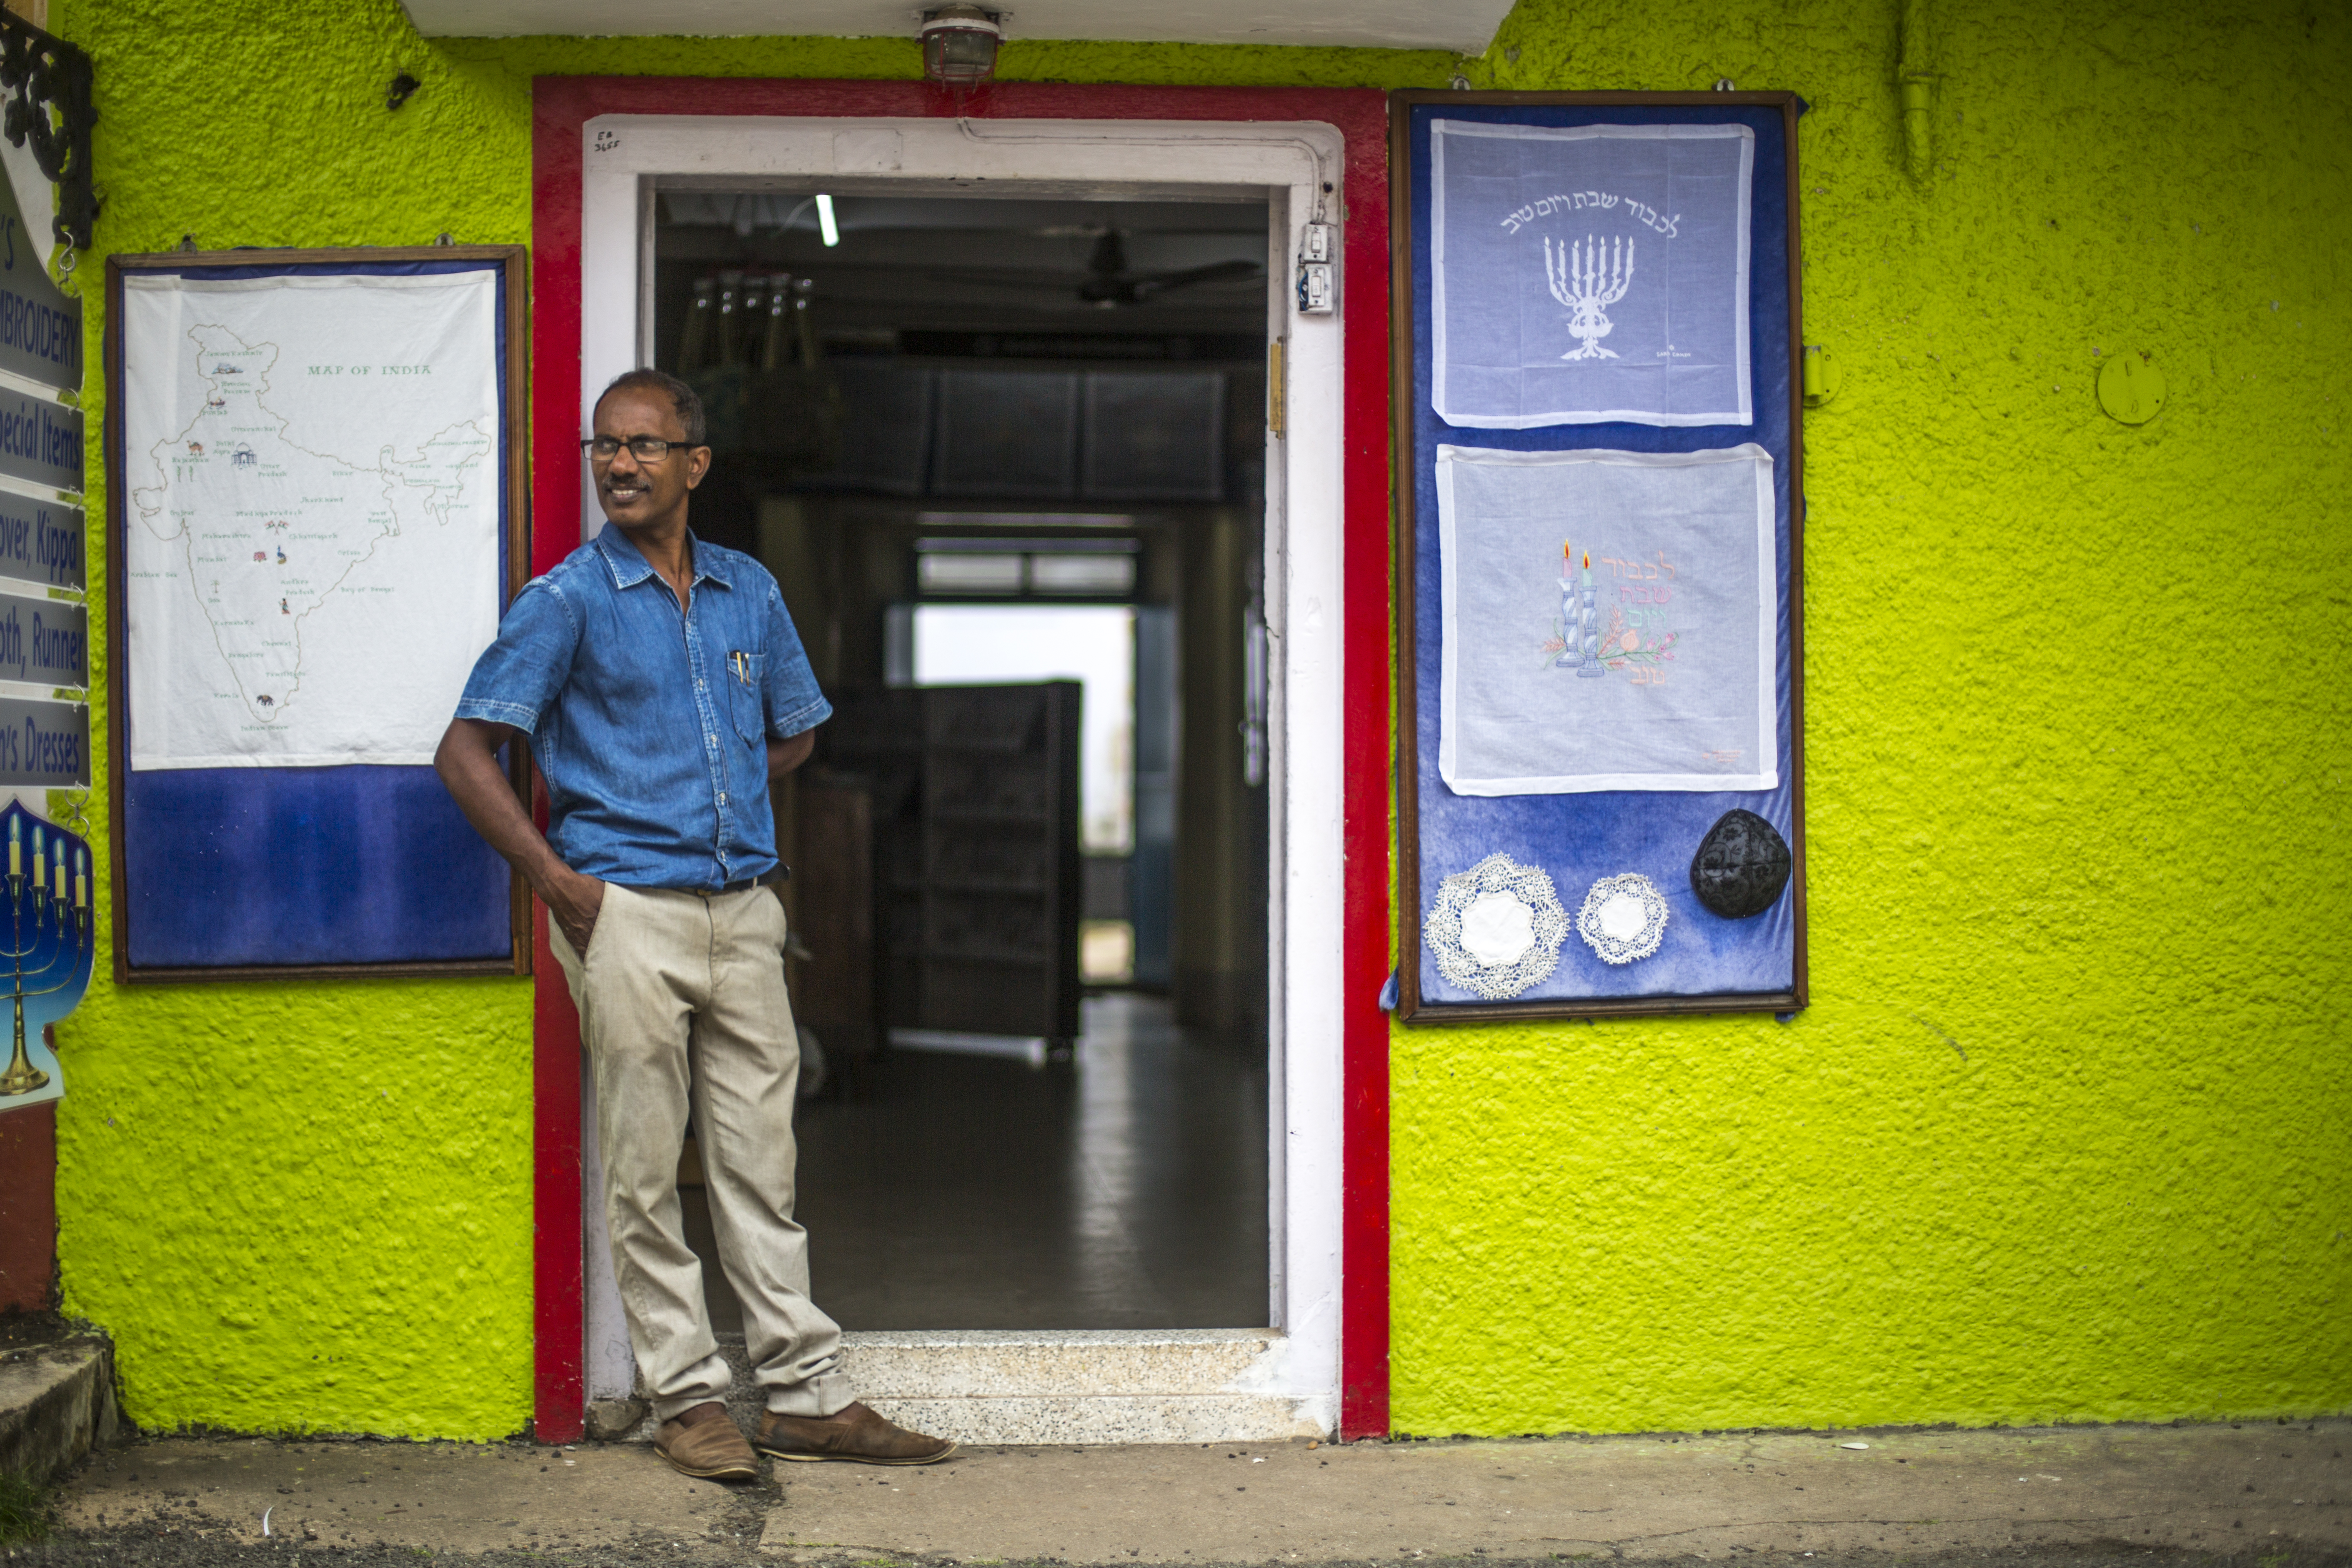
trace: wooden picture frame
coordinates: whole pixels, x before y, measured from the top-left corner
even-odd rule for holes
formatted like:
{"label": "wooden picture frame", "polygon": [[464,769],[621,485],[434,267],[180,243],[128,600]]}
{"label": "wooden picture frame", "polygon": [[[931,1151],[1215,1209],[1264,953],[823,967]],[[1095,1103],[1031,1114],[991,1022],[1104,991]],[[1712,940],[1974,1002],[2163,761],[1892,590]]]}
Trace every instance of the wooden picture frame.
{"label": "wooden picture frame", "polygon": [[[1395,1018],[1411,1024],[1467,1023],[1746,1012],[1791,1013],[1807,1005],[1801,687],[1802,380],[1801,274],[1798,120],[1805,106],[1792,91],[1520,92],[1411,89],[1390,95],[1391,309],[1396,675],[1398,928]],[[1787,622],[1783,668],[1791,869],[1786,893],[1793,922],[1791,982],[1784,988],[1648,995],[1611,995],[1501,1001],[1434,999],[1423,994],[1423,920],[1428,911],[1422,858],[1421,743],[1420,596],[1439,584],[1418,583],[1421,532],[1420,479],[1433,455],[1421,450],[1419,376],[1424,360],[1417,317],[1416,180],[1427,173],[1414,164],[1413,112],[1431,106],[1724,110],[1735,107],[1777,110],[1784,154],[1787,301],[1787,498],[1780,587]],[[1761,224],[1750,217],[1751,242],[1762,244]],[[1592,795],[1549,796],[1571,803]],[[1572,929],[1565,946],[1580,945]]]}
{"label": "wooden picture frame", "polygon": [[[520,872],[507,874],[509,956],[271,964],[140,965],[130,959],[133,916],[126,806],[129,763],[129,636],[125,594],[127,506],[125,475],[122,286],[129,276],[215,268],[344,268],[460,262],[496,263],[502,292],[500,374],[504,392],[499,433],[503,447],[500,612],[530,579],[531,564],[529,476],[530,359],[529,259],[525,246],[438,246],[394,247],[249,249],[113,255],[106,262],[105,426],[108,539],[107,563],[109,808],[113,971],[117,984],[482,975],[520,976],[531,973],[534,938],[531,892]],[[509,779],[527,811],[531,807],[533,771],[526,746],[514,745],[508,762]]]}

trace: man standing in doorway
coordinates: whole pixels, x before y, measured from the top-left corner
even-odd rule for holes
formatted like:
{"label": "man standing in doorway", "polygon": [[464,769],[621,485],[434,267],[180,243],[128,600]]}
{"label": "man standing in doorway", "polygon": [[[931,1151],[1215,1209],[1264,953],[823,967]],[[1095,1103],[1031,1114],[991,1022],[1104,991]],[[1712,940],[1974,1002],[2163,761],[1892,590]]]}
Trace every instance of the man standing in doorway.
{"label": "man standing in doorway", "polygon": [[[782,976],[783,916],[769,782],[808,758],[815,727],[829,715],[772,576],[751,557],[696,539],[687,526],[688,498],[711,464],[700,400],[682,381],[649,368],[623,374],[599,398],[587,450],[608,528],[519,594],[472,674],[436,759],[439,774],[476,829],[528,879],[551,913],[551,943],[567,978],[593,1067],[611,1249],[635,1357],[660,1424],[656,1447],[677,1469],[698,1478],[751,1479],[758,1450],[782,1459],[921,1464],[948,1458],[956,1445],[901,1429],[852,1398],[835,1324],[809,1300],[805,1232],[793,1221],[797,1041]],[[726,1413],[730,1370],[709,1326],[699,1262],[685,1240],[675,1177],[690,1107],[721,1261],[742,1303],[748,1348],[766,1405],[751,1444]],[[542,838],[497,766],[498,748],[525,736],[548,789],[550,828]]]}

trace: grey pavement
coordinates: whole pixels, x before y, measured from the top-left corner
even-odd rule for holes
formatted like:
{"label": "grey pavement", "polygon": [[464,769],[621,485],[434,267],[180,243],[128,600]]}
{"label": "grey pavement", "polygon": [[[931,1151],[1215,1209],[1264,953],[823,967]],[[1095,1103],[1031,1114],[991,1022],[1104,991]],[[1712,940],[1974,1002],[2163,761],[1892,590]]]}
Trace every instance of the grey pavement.
{"label": "grey pavement", "polygon": [[19,1560],[194,1565],[305,1555],[362,1563],[486,1553],[491,1563],[719,1562],[738,1563],[1405,1563],[1442,1558],[1494,1563],[1601,1557],[1697,1561],[1751,1555],[1809,1568],[1865,1558],[2040,1563],[2131,1556],[2242,1561],[2259,1568],[2352,1561],[2352,1421],[2320,1423],[1676,1436],[1478,1441],[1099,1447],[982,1447],[930,1468],[780,1464],[777,1476],[735,1489],[677,1476],[643,1445],[530,1446],[162,1438],[98,1454],[60,1486],[57,1535]]}

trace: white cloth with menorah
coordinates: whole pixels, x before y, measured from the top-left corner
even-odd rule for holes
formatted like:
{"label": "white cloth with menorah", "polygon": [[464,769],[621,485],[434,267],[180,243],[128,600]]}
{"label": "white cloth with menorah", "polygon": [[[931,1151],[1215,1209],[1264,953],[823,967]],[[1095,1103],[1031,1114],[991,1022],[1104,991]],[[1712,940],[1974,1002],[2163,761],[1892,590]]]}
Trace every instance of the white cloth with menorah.
{"label": "white cloth with menorah", "polygon": [[1513,428],[1614,421],[1660,426],[1748,425],[1754,422],[1748,354],[1749,204],[1755,135],[1741,124],[1535,126],[1435,119],[1431,129],[1432,400],[1440,417],[1459,427]]}

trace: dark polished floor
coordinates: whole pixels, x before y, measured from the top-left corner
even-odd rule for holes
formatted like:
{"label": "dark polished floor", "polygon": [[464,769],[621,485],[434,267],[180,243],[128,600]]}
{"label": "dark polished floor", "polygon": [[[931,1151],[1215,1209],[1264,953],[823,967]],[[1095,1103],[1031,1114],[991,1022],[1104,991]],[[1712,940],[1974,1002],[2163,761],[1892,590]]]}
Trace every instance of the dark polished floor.
{"label": "dark polished floor", "polygon": [[[1134,1329],[1262,1326],[1267,1320],[1266,1080],[1264,1056],[1171,1026],[1165,1002],[1129,992],[1089,997],[1074,1062],[1034,1068],[1016,1060],[897,1050],[867,1077],[861,1100],[804,1101],[799,1116],[800,1217],[812,1235],[813,1295],[847,1329]],[[698,1190],[685,1194],[689,1238],[704,1256],[715,1328],[740,1330],[740,1310],[711,1258],[709,1223]]]}

